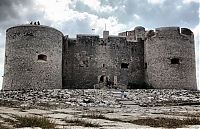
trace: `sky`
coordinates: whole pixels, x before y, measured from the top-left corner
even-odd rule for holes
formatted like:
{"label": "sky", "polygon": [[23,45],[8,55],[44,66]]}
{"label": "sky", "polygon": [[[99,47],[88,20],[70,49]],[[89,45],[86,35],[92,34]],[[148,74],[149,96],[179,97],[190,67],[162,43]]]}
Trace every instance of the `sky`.
{"label": "sky", "polygon": [[26,24],[32,21],[40,21],[40,24],[50,26],[56,28],[64,33],[64,35],[69,35],[70,37],[74,37],[78,34],[86,33],[87,34],[96,34],[102,36],[102,32],[106,26],[107,30],[109,30],[111,35],[117,35],[120,31],[131,30],[138,26],[142,26],[148,29],[154,29],[159,27],[170,26],[177,26],[190,28],[194,32],[195,40],[196,60],[197,78],[199,89],[200,89],[200,68],[200,47],[199,34],[200,26],[199,21],[200,19],[199,0],[0,0],[0,90],[2,85],[4,66],[5,44],[5,33],[7,28],[17,25]]}

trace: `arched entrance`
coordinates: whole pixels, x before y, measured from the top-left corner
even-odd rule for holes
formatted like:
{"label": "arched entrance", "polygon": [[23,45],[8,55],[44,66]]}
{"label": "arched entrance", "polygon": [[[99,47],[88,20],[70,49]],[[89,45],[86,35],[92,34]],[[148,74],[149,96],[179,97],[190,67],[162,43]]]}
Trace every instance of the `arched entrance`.
{"label": "arched entrance", "polygon": [[109,76],[103,75],[99,75],[98,78],[98,83],[103,83],[104,86],[108,87],[112,87],[113,84],[114,86],[114,82],[111,81]]}
{"label": "arched entrance", "polygon": [[108,81],[108,77],[104,76],[106,75],[101,75],[99,81],[99,83],[104,83]]}

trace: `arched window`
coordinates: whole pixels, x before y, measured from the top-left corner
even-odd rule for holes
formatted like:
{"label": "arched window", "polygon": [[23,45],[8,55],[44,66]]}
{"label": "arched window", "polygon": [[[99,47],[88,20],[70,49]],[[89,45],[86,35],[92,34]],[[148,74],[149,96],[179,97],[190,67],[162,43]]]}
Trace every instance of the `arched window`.
{"label": "arched window", "polygon": [[45,61],[47,61],[47,56],[43,54],[39,54],[41,55],[38,55],[38,60]]}

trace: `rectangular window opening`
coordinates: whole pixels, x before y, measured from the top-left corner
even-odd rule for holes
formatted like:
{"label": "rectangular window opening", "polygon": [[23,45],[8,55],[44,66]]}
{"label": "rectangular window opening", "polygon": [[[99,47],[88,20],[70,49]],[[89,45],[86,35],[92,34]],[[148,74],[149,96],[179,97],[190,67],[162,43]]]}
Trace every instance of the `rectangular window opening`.
{"label": "rectangular window opening", "polygon": [[145,63],[144,66],[145,69],[147,69],[147,63]]}
{"label": "rectangular window opening", "polygon": [[171,60],[171,64],[180,64],[180,62],[179,58],[172,58]]}
{"label": "rectangular window opening", "polygon": [[121,68],[128,68],[129,64],[127,63],[121,63]]}
{"label": "rectangular window opening", "polygon": [[42,54],[38,55],[38,60],[47,61],[47,56]]}

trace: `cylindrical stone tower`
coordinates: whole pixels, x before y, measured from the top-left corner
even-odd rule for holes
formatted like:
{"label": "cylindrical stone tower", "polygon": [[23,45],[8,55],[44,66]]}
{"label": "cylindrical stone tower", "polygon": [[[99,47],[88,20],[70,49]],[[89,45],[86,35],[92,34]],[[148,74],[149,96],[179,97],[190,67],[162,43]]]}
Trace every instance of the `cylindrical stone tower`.
{"label": "cylindrical stone tower", "polygon": [[22,26],[17,26],[9,28],[6,32],[6,41],[5,60],[5,64],[3,80],[3,89],[6,90],[29,89],[57,89],[62,88],[62,52],[63,34],[59,31],[53,28],[45,26],[39,25],[20,25]]}
{"label": "cylindrical stone tower", "polygon": [[135,37],[137,41],[139,39],[144,40],[145,36],[145,28],[141,26],[136,26],[138,27],[135,27],[134,31],[135,29]]}
{"label": "cylindrical stone tower", "polygon": [[157,28],[154,34],[151,30],[149,33],[151,34],[145,34],[147,35],[145,43],[145,53],[146,75],[146,80],[148,83],[156,88],[166,88],[183,89],[196,90],[197,88],[196,79],[195,60],[194,37],[192,31],[186,28],[182,28],[180,33],[180,28],[178,27],[163,27],[161,28]]}

